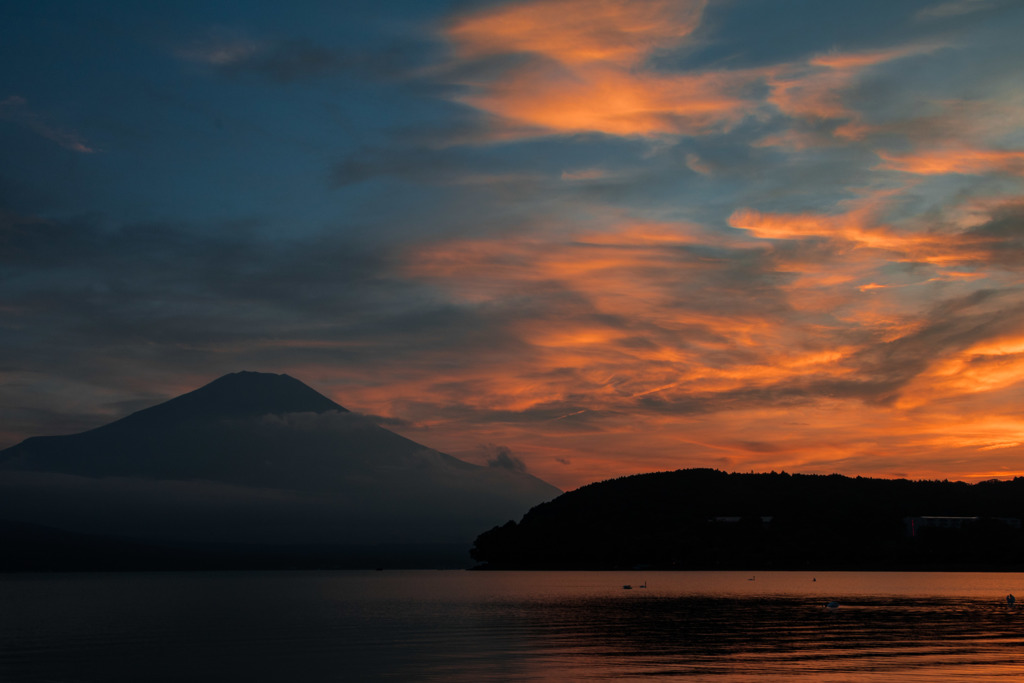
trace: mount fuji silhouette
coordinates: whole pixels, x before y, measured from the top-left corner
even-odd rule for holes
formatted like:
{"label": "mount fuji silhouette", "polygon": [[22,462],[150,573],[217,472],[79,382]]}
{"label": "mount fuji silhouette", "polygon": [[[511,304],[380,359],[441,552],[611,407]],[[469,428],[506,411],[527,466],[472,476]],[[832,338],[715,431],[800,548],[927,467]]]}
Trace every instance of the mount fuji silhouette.
{"label": "mount fuji silhouette", "polygon": [[28,529],[42,528],[83,538],[176,549],[259,548],[260,552],[288,556],[289,550],[447,544],[467,550],[480,531],[522,515],[533,506],[560,495],[560,490],[522,471],[471,464],[416,443],[346,409],[290,376],[242,371],[226,375],[201,388],[93,430],[73,435],[30,438],[0,453],[0,518],[22,538]]}

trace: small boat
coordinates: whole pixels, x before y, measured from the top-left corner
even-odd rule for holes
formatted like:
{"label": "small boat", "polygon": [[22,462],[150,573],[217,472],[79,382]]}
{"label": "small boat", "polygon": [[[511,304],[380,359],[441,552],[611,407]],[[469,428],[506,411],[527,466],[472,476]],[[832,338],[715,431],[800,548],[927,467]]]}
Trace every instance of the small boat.
{"label": "small boat", "polygon": [[624,584],[626,585],[623,585],[623,589],[624,589],[628,590],[633,588],[632,585],[628,584]]}
{"label": "small boat", "polygon": [[832,611],[837,610],[840,604],[836,601],[830,601],[824,604],[825,609]]}

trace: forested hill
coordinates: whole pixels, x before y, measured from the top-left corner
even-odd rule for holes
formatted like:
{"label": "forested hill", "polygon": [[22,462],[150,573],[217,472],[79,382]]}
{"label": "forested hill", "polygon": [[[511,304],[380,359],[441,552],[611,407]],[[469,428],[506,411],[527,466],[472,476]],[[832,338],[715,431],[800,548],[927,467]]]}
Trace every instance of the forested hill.
{"label": "forested hill", "polygon": [[602,569],[640,567],[671,569],[1024,569],[1024,478],[976,483],[790,474],[731,474],[706,468],[628,476],[589,485],[532,508],[519,523],[513,521],[479,535],[471,553],[482,568]]}

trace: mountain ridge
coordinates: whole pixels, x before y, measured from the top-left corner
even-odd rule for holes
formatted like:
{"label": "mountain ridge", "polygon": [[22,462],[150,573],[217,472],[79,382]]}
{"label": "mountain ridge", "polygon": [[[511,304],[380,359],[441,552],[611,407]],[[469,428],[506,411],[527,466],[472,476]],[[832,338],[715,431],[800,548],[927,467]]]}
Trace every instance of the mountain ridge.
{"label": "mountain ridge", "polygon": [[92,430],[64,436],[33,437],[0,452],[0,519],[35,524],[82,534],[174,543],[288,544],[466,543],[466,550],[478,530],[517,515],[561,491],[527,473],[469,463],[405,438],[342,406],[288,375],[243,372],[225,375],[197,389]]}
{"label": "mountain ridge", "polygon": [[[380,426],[360,414],[352,412],[289,375],[244,371],[227,374],[197,389],[96,428],[75,434],[33,437],[0,452],[0,469],[28,469],[94,476],[133,476],[170,477],[186,475],[188,464],[180,466],[182,454],[194,449],[197,442],[212,438],[232,438],[239,450],[262,452],[275,447],[284,436],[306,441],[303,445],[319,451],[337,447],[336,443],[309,444],[308,434],[319,431],[344,431],[348,440],[369,441],[361,450],[375,449],[405,460],[413,453],[431,453],[450,467],[470,469],[480,467],[426,447]],[[232,478],[207,466],[194,471],[201,478],[232,482]],[[250,476],[245,483],[273,484]],[[70,458],[65,453],[84,450],[84,454]],[[155,470],[143,471],[147,464]],[[145,451],[146,459],[137,456]]]}

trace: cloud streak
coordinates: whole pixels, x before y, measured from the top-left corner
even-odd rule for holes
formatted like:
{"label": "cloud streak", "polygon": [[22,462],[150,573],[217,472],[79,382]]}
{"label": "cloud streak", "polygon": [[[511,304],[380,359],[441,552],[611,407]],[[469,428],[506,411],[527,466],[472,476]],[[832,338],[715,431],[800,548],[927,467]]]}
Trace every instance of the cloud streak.
{"label": "cloud streak", "polygon": [[0,102],[0,121],[9,121],[28,129],[37,135],[54,143],[65,149],[84,154],[91,154],[98,151],[76,133],[47,121],[41,114],[30,108],[27,99],[19,95],[11,95]]}
{"label": "cloud streak", "polygon": [[992,173],[1015,175],[1024,175],[1024,150],[995,150],[960,148],[946,148],[899,155],[881,151],[879,155],[883,161],[878,168],[920,175],[937,175],[954,174],[977,175]]}
{"label": "cloud streak", "polygon": [[748,73],[713,72],[664,75],[646,64],[655,51],[679,47],[698,28],[706,3],[702,0],[660,0],[644,4],[612,0],[590,3],[577,0],[510,4],[460,17],[449,26],[445,34],[454,46],[460,69],[488,60],[506,60],[481,76],[458,79],[469,90],[456,99],[480,110],[544,133],[566,134],[592,132],[628,136],[633,135],[696,134],[730,128],[744,118],[743,106],[748,102],[741,91],[753,81]]}

